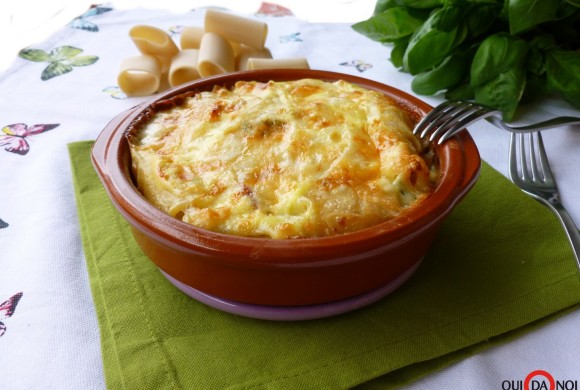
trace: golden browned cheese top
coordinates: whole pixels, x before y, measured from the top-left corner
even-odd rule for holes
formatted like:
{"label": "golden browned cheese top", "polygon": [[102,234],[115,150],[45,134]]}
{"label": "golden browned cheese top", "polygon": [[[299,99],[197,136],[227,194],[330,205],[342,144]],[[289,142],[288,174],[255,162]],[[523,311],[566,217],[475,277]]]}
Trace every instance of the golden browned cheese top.
{"label": "golden browned cheese top", "polygon": [[392,218],[431,194],[436,175],[434,167],[422,156],[422,146],[411,132],[411,124],[406,112],[382,94],[343,81],[329,82],[311,79],[287,82],[238,82],[233,89],[219,88],[186,98],[183,104],[168,110],[158,112],[132,133],[130,140],[133,169],[139,189],[150,202],[169,214],[201,228],[234,235],[279,238],[320,237],[356,231]]}

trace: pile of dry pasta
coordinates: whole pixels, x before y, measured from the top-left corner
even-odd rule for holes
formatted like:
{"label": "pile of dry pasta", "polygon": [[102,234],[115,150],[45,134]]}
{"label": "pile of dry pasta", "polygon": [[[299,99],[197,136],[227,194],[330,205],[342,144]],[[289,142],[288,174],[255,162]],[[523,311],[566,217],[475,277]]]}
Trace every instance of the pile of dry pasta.
{"label": "pile of dry pasta", "polygon": [[179,48],[168,33],[156,27],[145,25],[137,25],[130,30],[129,35],[141,54],[126,58],[122,63],[118,78],[118,85],[127,96],[148,96],[160,91],[167,86],[172,87],[201,78],[241,70],[276,68],[310,68],[306,58],[273,59],[269,50],[265,45],[268,29],[267,24],[259,21],[208,8],[205,15],[203,27],[187,27],[182,31]]}

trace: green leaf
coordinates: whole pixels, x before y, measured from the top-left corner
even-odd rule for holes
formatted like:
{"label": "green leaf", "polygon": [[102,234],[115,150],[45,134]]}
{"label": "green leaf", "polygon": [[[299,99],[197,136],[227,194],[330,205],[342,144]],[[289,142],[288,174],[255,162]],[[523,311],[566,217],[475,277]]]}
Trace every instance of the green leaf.
{"label": "green leaf", "polygon": [[[545,74],[545,51],[556,47],[556,42],[552,35],[540,34],[533,37],[529,44],[529,48],[528,57],[526,63],[526,67],[529,71],[528,78],[528,82],[532,75],[536,77]],[[525,88],[536,90],[537,88],[530,86]]]}
{"label": "green leaf", "polygon": [[465,100],[469,100],[474,99],[475,96],[474,91],[470,84],[468,80],[466,80],[453,88],[449,89],[444,95],[446,99],[451,100],[458,100],[460,99]]}
{"label": "green leaf", "polygon": [[576,51],[569,51],[554,49],[546,52],[546,64],[547,84],[550,89],[560,92],[564,98],[576,107],[580,107],[580,52]]}
{"label": "green leaf", "polygon": [[457,26],[461,24],[465,13],[463,8],[455,6],[446,6],[433,11],[427,21],[431,24],[431,28],[437,29],[441,31],[448,32],[455,30]]}
{"label": "green leaf", "polygon": [[502,112],[504,120],[509,122],[513,119],[515,112],[523,93],[526,81],[524,68],[520,66],[515,66],[500,74],[489,82],[478,87],[474,88],[476,102],[500,109]]}
{"label": "green leaf", "polygon": [[395,7],[404,7],[416,9],[429,9],[441,6],[448,0],[378,0],[375,5],[373,15],[383,12],[388,9]]}
{"label": "green leaf", "polygon": [[555,16],[556,20],[568,18],[578,12],[578,7],[580,6],[569,4],[568,2],[562,1],[561,1]]}
{"label": "green leaf", "polygon": [[433,95],[441,91],[446,90],[458,84],[462,79],[464,74],[468,69],[468,61],[466,57],[459,54],[448,56],[439,66],[432,70],[418,74],[413,79],[411,85],[413,92],[423,95]]}
{"label": "green leaf", "polygon": [[381,42],[390,42],[411,35],[423,22],[423,21],[410,15],[406,8],[394,7],[372,17],[365,21],[354,24],[352,28],[356,31],[364,35],[373,40]]}
{"label": "green leaf", "polygon": [[[390,60],[394,66],[415,76],[410,85],[414,93],[427,94],[444,92],[447,99],[474,99],[502,110],[507,121],[511,119],[519,102],[545,96],[547,92],[559,91],[565,99],[580,107],[579,67],[577,58],[580,54],[580,0],[376,0],[374,16],[385,13],[394,19],[387,28],[381,25],[367,26],[367,35],[374,35],[374,39],[391,44]],[[460,66],[449,59],[468,48],[472,48],[467,56],[468,72],[460,70]],[[423,22],[409,35],[405,35],[408,31],[398,16],[403,14]]]}
{"label": "green leaf", "polygon": [[52,61],[59,61],[69,59],[83,52],[83,50],[75,47],[69,46],[61,46],[54,49],[50,52],[50,56]]}
{"label": "green leaf", "polygon": [[490,36],[483,41],[478,48],[472,62],[470,75],[471,79],[470,86],[474,89],[476,101],[502,110],[505,120],[510,121],[513,117],[517,106],[522,96],[526,81],[526,71],[525,67],[528,51],[528,45],[526,41],[508,34],[502,33]]}
{"label": "green leaf", "polygon": [[478,48],[472,62],[471,71],[471,83],[472,87],[476,88],[489,82],[503,73],[515,67],[522,67],[526,58],[528,51],[528,46],[527,42],[523,40],[505,33],[501,33],[490,36],[483,41]]}
{"label": "green leaf", "polygon": [[373,15],[376,15],[385,11],[391,8],[400,6],[400,1],[394,0],[377,0],[373,13]]}
{"label": "green leaf", "polygon": [[543,74],[545,71],[545,58],[542,50],[532,47],[529,52],[526,67],[528,71],[538,76]]}
{"label": "green leaf", "polygon": [[517,34],[530,29],[540,24],[548,21],[555,20],[559,7],[559,1],[549,0],[509,0],[509,25],[511,34]]}
{"label": "green leaf", "polygon": [[414,75],[431,69],[439,65],[467,36],[467,30],[461,22],[463,14],[463,11],[457,7],[444,7],[433,12],[429,18],[412,36],[404,56],[404,69],[408,72]]}
{"label": "green leaf", "polygon": [[493,25],[495,23],[501,9],[497,4],[483,4],[483,5],[471,8],[465,17],[465,21],[469,34],[469,38],[475,38],[487,32]]}
{"label": "green leaf", "polygon": [[527,74],[526,82],[522,97],[520,101],[522,103],[527,103],[532,101],[538,98],[545,96],[547,91],[546,79],[545,75],[539,75],[532,73]]}
{"label": "green leaf", "polygon": [[446,4],[447,0],[401,0],[402,4],[405,6],[418,9],[429,9],[437,7]]}
{"label": "green leaf", "polygon": [[405,38],[399,40],[394,42],[394,45],[390,55],[390,59],[393,64],[396,68],[402,68],[403,64],[403,59],[409,40]]}
{"label": "green leaf", "polygon": [[41,80],[45,81],[50,79],[72,71],[73,70],[72,66],[63,63],[58,61],[50,63],[44,70],[41,75]]}
{"label": "green leaf", "polygon": [[533,39],[529,42],[531,47],[541,50],[545,51],[546,50],[551,49],[557,46],[557,43],[553,36],[545,34],[539,34],[532,38]]}
{"label": "green leaf", "polygon": [[89,55],[87,56],[79,56],[72,58],[66,62],[70,65],[75,67],[86,66],[90,65],[96,62],[99,58],[98,56]]}
{"label": "green leaf", "polygon": [[18,54],[20,57],[30,61],[39,62],[49,62],[50,58],[49,54],[44,51],[40,49],[22,49]]}

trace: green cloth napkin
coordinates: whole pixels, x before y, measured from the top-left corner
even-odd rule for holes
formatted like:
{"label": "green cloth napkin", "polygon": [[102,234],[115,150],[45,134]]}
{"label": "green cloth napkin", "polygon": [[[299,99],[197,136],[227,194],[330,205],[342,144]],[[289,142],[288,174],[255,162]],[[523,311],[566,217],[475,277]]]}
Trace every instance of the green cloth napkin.
{"label": "green cloth napkin", "polygon": [[556,219],[547,209],[525,195],[500,174],[484,163],[481,176],[476,186],[446,221],[432,249],[414,276],[395,292],[377,303],[350,313],[326,319],[296,322],[280,322],[251,319],[222,312],[191,299],[171,285],[142,253],[134,241],[127,224],[112,205],[91,164],[90,157],[91,142],[79,142],[69,145],[77,204],[92,292],[99,321],[106,383],[110,389],[340,389],[353,387],[386,389],[399,386],[479,350],[517,335],[578,305],[580,301],[580,278],[563,231]]}

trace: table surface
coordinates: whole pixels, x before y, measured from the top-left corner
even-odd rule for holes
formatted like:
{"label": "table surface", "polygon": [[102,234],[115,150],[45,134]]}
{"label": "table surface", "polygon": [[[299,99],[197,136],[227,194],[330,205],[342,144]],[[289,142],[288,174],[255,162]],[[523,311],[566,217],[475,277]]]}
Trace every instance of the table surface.
{"label": "table surface", "polygon": [[[81,133],[77,136],[68,135],[56,140],[62,146],[49,150],[40,148],[41,142],[30,135],[25,141],[36,162],[35,166],[21,164],[23,156],[0,149],[0,192],[3,200],[0,204],[0,303],[19,292],[25,292],[14,313],[0,312],[0,389],[101,389],[105,388],[100,351],[98,327],[84,263],[72,260],[83,257],[74,205],[74,196],[66,152],[66,142],[94,138],[99,132]],[[452,388],[475,389],[501,389],[509,381],[523,380],[529,373],[539,369],[547,371],[557,380],[580,381],[580,310],[574,310],[516,339],[474,355],[406,387],[410,389]],[[575,221],[580,222],[580,176],[576,173],[580,162],[580,128],[576,126],[545,131],[544,138],[551,164],[558,181],[562,200]],[[312,23],[352,23],[370,16],[375,1],[324,0],[319,2],[297,1],[277,1],[292,10],[295,16]],[[6,69],[0,75],[0,117],[2,126],[19,122],[17,114],[26,108],[25,92],[5,89],[10,82],[28,62],[11,57],[11,47],[2,52]],[[509,134],[483,122],[473,126],[470,131],[477,144],[483,159],[507,177]],[[579,115],[579,111],[557,98],[548,97],[539,104],[529,108],[530,116]],[[250,14],[259,8],[260,1],[216,1],[191,1],[186,8],[210,5],[222,6],[243,14]],[[384,61],[384,76],[369,76],[410,93],[410,76],[397,71]],[[152,2],[139,1],[140,6],[167,9],[176,12],[186,12],[178,1]],[[44,35],[33,38],[26,32],[24,41],[28,45],[53,39],[66,20],[54,30],[44,29]],[[63,1],[54,5],[62,11],[51,15],[69,15],[72,2]],[[135,1],[118,1],[113,7],[130,9],[138,6]],[[420,97],[432,105],[442,102],[442,97]],[[25,1],[18,8],[12,7],[13,15],[23,15]],[[375,45],[388,58],[388,49],[369,40],[368,45]],[[42,105],[33,107],[38,113],[50,117]],[[33,308],[36,317],[20,316],[19,312],[26,313]],[[38,307],[30,308],[34,294],[43,298],[34,300]],[[59,234],[52,234],[50,230],[56,225],[60,226]],[[58,100],[60,91],[56,90],[49,96]],[[16,331],[20,329],[28,329],[26,337]],[[47,26],[40,15],[37,24]],[[26,350],[27,360],[15,360],[23,355]]]}

